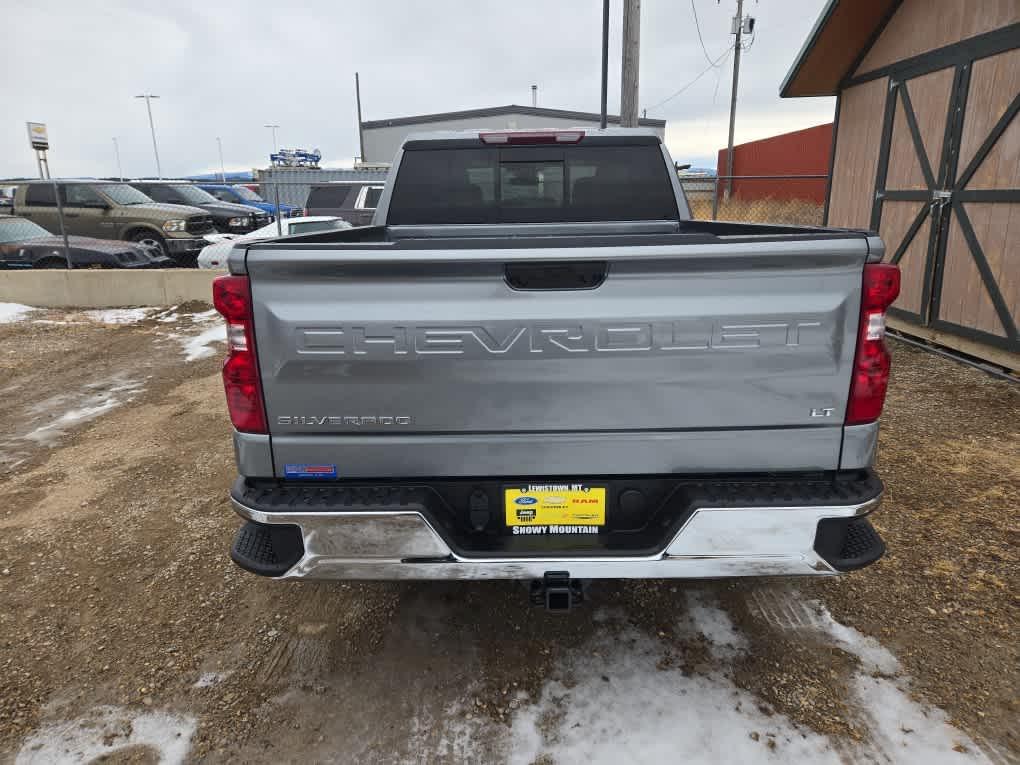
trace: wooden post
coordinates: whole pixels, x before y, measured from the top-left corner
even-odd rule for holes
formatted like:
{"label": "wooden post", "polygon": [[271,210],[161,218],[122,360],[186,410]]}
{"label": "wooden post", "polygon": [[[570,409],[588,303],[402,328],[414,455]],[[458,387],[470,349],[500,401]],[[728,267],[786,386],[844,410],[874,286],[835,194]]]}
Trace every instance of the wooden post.
{"label": "wooden post", "polygon": [[620,123],[622,127],[636,127],[638,123],[639,63],[640,33],[640,0],[624,0],[622,74]]}
{"label": "wooden post", "polygon": [[734,61],[732,80],[728,138],[726,171],[725,198],[729,199],[732,188],[734,145],[735,116],[737,101],[743,22],[742,6],[743,0],[737,0],[737,8],[735,30]]}

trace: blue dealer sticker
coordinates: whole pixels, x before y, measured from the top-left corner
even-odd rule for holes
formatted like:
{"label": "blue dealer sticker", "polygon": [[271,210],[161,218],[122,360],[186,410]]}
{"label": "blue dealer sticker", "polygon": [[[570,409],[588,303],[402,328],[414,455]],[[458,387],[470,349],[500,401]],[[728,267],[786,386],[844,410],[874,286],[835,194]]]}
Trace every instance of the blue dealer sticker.
{"label": "blue dealer sticker", "polygon": [[335,479],[337,476],[337,469],[335,464],[325,464],[321,465],[309,464],[285,464],[285,477],[290,478],[321,479]]}

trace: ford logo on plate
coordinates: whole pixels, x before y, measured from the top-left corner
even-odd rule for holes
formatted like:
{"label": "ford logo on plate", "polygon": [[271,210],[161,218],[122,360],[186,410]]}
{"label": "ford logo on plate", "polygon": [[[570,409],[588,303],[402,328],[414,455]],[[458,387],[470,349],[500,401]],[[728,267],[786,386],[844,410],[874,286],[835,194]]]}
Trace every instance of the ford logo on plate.
{"label": "ford logo on plate", "polygon": [[532,505],[537,503],[538,501],[536,498],[528,496],[517,497],[514,501],[516,505]]}

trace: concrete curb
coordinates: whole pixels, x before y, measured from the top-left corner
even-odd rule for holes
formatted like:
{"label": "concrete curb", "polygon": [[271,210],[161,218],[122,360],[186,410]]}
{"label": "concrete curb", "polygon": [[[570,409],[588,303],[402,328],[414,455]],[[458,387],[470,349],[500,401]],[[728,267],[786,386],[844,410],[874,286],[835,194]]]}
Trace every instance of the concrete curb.
{"label": "concrete curb", "polygon": [[10,302],[45,308],[78,307],[85,308],[101,308],[172,305],[192,301],[212,302],[211,281],[224,272],[213,270],[192,270],[178,269],[156,270],[90,270],[33,270],[0,272],[0,302]]}

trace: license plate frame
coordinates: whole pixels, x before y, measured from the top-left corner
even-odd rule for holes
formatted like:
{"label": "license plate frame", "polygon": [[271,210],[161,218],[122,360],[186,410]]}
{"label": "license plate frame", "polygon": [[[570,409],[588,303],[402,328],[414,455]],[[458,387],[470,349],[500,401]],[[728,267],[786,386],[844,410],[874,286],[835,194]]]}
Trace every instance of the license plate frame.
{"label": "license plate frame", "polygon": [[595,533],[606,526],[608,513],[607,487],[602,484],[551,481],[547,483],[509,483],[503,485],[504,524],[511,530],[533,527],[537,530],[543,527],[543,533],[577,533],[576,527],[584,527],[580,533]]}

